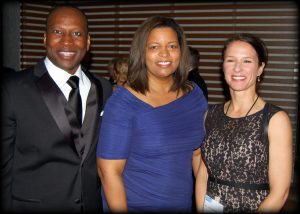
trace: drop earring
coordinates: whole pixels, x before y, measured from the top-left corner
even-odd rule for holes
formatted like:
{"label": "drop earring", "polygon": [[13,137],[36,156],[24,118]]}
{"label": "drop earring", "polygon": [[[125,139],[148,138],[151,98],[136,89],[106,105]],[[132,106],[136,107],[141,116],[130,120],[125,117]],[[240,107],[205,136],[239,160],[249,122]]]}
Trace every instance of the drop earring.
{"label": "drop earring", "polygon": [[258,82],[262,81],[260,80],[260,76],[257,76],[257,82]]}

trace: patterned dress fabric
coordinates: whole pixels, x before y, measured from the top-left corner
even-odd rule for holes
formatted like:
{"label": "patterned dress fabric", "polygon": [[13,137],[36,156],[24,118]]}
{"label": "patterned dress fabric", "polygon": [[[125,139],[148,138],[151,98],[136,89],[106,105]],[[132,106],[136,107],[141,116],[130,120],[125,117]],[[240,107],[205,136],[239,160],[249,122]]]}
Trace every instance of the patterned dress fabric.
{"label": "patterned dress fabric", "polygon": [[[202,156],[207,167],[209,176],[225,181],[246,184],[257,184],[268,183],[268,142],[265,143],[262,123],[263,113],[263,109],[251,115],[239,118],[231,118],[225,115],[224,110],[224,104],[216,104],[209,106],[205,124],[207,134],[204,142],[201,147]],[[268,194],[269,190],[261,190],[241,188],[235,187],[231,185],[224,185],[217,182],[208,181],[207,191],[207,195],[213,198],[220,197],[220,203],[224,205],[224,212],[255,212],[260,204]],[[281,110],[279,107],[270,104],[269,119],[277,112]],[[266,104],[264,108],[268,106]]]}
{"label": "patterned dress fabric", "polygon": [[[123,174],[123,179],[126,191],[127,201],[129,212],[191,212],[192,208],[193,183],[192,164],[192,160],[193,150],[199,148],[204,139],[204,113],[207,109],[207,102],[201,90],[198,86],[195,85],[192,91],[172,102],[159,107],[153,107],[137,98],[124,87],[117,87],[105,106],[97,151],[97,156],[106,159],[127,159],[126,164]],[[107,205],[104,195],[102,191],[104,212],[109,211]]]}

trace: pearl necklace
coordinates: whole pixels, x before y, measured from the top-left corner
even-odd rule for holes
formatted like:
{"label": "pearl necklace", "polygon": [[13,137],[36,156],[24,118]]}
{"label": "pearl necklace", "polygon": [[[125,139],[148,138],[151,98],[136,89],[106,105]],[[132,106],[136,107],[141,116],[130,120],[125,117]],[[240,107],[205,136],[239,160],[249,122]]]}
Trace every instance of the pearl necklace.
{"label": "pearl necklace", "polygon": [[[259,97],[258,95],[251,107],[246,114],[245,117],[247,117],[250,112],[253,108],[257,101]],[[227,113],[231,104],[231,99],[230,101],[225,114],[227,117]]]}

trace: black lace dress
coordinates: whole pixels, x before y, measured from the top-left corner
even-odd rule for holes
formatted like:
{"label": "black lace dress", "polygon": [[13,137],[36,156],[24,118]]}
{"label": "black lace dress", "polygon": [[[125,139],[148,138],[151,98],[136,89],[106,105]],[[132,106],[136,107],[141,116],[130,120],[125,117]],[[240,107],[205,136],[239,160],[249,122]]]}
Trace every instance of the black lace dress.
{"label": "black lace dress", "polygon": [[[206,130],[206,138],[201,148],[202,156],[207,167],[209,178],[207,189],[207,195],[213,198],[220,197],[220,203],[224,205],[224,212],[255,212],[260,204],[269,193],[268,186],[268,142],[265,142],[264,137],[262,121],[263,115],[263,110],[257,112],[251,115],[239,118],[230,118],[224,114],[224,104],[216,104],[209,107],[205,124]],[[271,104],[269,104],[264,107],[270,106],[268,116],[270,118],[281,109]]]}

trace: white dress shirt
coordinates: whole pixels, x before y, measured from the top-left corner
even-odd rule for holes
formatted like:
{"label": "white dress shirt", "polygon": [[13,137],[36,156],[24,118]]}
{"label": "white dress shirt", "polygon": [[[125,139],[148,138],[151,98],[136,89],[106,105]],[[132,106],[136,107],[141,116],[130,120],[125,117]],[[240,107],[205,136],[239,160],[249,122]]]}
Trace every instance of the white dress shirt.
{"label": "white dress shirt", "polygon": [[[71,75],[69,73],[53,64],[50,60],[49,60],[47,56],[44,61],[49,74],[51,77],[55,82],[62,92],[68,101],[70,91],[72,89],[67,82]],[[82,101],[82,122],[83,124],[86,108],[86,104],[88,95],[91,85],[91,83],[89,79],[82,70],[80,65],[74,75],[78,76],[79,78],[79,89]]]}

